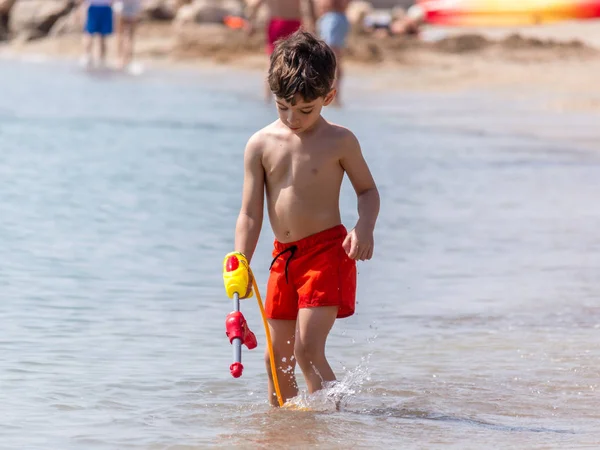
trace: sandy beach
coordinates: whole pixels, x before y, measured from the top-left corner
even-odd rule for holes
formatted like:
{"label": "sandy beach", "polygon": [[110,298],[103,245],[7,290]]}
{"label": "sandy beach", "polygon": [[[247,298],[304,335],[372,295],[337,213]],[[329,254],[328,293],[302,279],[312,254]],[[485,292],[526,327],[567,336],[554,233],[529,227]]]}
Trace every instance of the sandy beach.
{"label": "sandy beach", "polygon": [[[423,91],[447,91],[469,89],[487,89],[504,91],[518,95],[523,92],[540,94],[548,100],[543,103],[549,108],[600,112],[600,86],[597,82],[597,74],[600,70],[600,20],[514,28],[453,28],[425,27],[420,38],[396,37],[383,37],[354,33],[349,40],[346,62],[350,73],[364,77],[366,88]],[[246,70],[263,70],[267,64],[263,48],[264,34],[258,33],[249,38],[243,31],[229,29],[219,25],[190,25],[176,28],[167,22],[144,22],[139,26],[136,57],[147,65],[200,67],[218,64]],[[17,57],[37,55],[54,58],[78,58],[81,50],[81,36],[76,32],[29,41],[16,39],[0,44],[0,56]],[[114,56],[114,42],[110,44]]]}

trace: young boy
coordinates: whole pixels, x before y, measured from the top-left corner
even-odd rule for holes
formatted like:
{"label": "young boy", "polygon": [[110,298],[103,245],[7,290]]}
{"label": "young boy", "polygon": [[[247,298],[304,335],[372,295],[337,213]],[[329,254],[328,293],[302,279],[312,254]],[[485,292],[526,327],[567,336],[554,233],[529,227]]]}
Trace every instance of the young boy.
{"label": "young boy", "polygon": [[[304,375],[309,392],[313,393],[336,378],[325,356],[326,339],[336,319],[351,316],[355,311],[356,261],[371,260],[374,246],[373,233],[379,210],[379,194],[356,137],[346,128],[327,122],[321,115],[322,108],[332,102],[336,93],[334,87],[336,61],[334,53],[326,44],[307,32],[299,31],[279,43],[271,56],[268,77],[269,86],[275,96],[279,118],[249,138],[244,155],[244,178],[241,210],[236,224],[235,249],[250,260],[255,250],[262,225],[264,194],[266,189],[267,207],[275,240],[265,307],[273,343],[278,380],[284,402],[298,394],[294,371],[296,360]],[[349,234],[341,223],[339,198],[342,181],[346,172],[358,197],[358,221]],[[266,361],[269,378],[269,398],[272,405],[277,406],[267,353]]]}
{"label": "young boy", "polygon": [[[298,30],[302,27],[302,0],[256,0],[249,6],[248,19],[248,32],[252,33],[254,29],[254,21],[259,8],[266,2],[269,12],[269,18],[266,29],[266,51],[269,56],[274,52],[275,44],[278,40],[286,38]],[[316,14],[314,0],[308,0],[309,22],[306,28],[311,31],[315,28]],[[271,98],[271,93],[268,86],[266,86],[266,99],[268,102]]]}
{"label": "young boy", "polygon": [[84,40],[85,54],[83,62],[85,66],[89,66],[93,64],[93,39],[94,35],[98,35],[100,51],[99,54],[100,65],[104,66],[106,61],[106,38],[113,33],[113,21],[112,0],[84,0],[87,10],[87,15],[85,27],[86,34]]}
{"label": "young boy", "polygon": [[342,74],[342,67],[341,63],[344,49],[346,46],[346,39],[350,29],[350,24],[346,15],[346,11],[349,4],[349,0],[319,0],[318,9],[320,18],[317,26],[320,37],[331,47],[335,54],[337,61],[336,88],[337,94],[333,104],[340,105],[340,94]]}

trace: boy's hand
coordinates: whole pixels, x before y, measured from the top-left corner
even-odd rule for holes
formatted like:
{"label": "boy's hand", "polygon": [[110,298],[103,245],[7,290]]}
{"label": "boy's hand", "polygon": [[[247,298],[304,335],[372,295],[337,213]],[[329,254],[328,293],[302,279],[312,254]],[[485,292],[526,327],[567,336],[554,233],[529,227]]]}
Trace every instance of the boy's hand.
{"label": "boy's hand", "polygon": [[372,258],[374,246],[373,230],[362,229],[358,226],[351,230],[344,240],[342,245],[347,254],[351,259],[364,261]]}

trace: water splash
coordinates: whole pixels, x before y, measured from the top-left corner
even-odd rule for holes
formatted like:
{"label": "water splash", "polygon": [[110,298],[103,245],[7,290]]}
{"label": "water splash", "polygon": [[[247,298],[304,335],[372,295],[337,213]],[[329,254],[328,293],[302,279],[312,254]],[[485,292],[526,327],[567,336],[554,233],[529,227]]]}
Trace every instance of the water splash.
{"label": "water splash", "polygon": [[371,379],[369,364],[371,353],[366,356],[361,358],[360,364],[356,367],[345,372],[341,380],[332,381],[323,383],[323,389],[311,394],[305,391],[299,393],[299,395],[289,400],[283,407],[296,410],[327,411],[334,411],[339,410],[348,404],[351,399],[362,392],[362,389],[365,382]]}

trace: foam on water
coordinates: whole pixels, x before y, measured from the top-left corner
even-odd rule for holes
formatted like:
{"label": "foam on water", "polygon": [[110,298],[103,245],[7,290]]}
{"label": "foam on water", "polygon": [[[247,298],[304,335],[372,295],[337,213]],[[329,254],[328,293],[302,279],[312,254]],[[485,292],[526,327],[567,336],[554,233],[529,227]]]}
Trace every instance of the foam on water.
{"label": "foam on water", "polygon": [[289,400],[284,406],[290,409],[320,411],[333,411],[338,410],[348,403],[355,396],[361,393],[364,384],[370,380],[370,374],[368,363],[370,355],[362,358],[360,364],[353,369],[346,371],[340,381],[324,382],[322,389],[311,394],[306,391],[299,392],[299,395]]}

